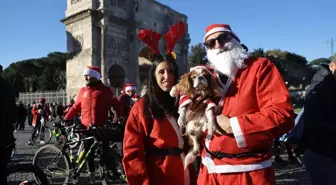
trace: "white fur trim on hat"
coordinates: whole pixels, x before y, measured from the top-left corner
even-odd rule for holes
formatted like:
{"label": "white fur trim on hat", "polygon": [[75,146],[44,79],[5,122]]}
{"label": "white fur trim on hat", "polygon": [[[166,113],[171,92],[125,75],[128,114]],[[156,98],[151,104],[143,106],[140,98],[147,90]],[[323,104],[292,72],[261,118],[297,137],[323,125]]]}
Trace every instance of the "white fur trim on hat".
{"label": "white fur trim on hat", "polygon": [[125,89],[125,91],[129,91],[134,90],[135,92],[136,88],[137,87],[131,86],[127,86]]}
{"label": "white fur trim on hat", "polygon": [[214,33],[219,32],[223,32],[227,31],[225,32],[230,32],[238,38],[236,34],[234,32],[227,28],[223,27],[216,27],[212,29],[206,33],[203,39],[203,42],[205,42],[206,37]]}
{"label": "white fur trim on hat", "polygon": [[98,81],[100,78],[101,77],[99,72],[95,70],[87,68],[85,68],[83,74],[83,76],[86,75],[96,78]]}
{"label": "white fur trim on hat", "polygon": [[190,68],[190,72],[195,71],[199,72],[197,71],[203,69],[207,70],[211,75],[212,73],[211,72],[207,67],[203,66],[197,66]]}

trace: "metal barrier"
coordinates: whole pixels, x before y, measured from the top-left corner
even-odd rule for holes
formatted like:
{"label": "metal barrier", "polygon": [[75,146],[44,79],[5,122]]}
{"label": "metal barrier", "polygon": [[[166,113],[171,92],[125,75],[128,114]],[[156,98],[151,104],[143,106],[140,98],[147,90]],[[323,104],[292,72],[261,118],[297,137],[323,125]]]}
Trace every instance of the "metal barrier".
{"label": "metal barrier", "polygon": [[46,92],[25,92],[19,93],[19,101],[20,101],[25,104],[31,104],[34,102],[38,102],[40,98],[44,98],[46,99],[46,103],[54,103],[52,102],[66,104],[68,99],[67,94],[67,92],[63,91],[48,91]]}

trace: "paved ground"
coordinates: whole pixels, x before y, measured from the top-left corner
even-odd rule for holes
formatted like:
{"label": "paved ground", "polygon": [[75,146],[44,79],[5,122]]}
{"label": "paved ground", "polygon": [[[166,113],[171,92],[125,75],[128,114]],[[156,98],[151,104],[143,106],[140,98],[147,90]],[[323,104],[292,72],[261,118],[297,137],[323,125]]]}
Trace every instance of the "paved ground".
{"label": "paved ground", "polygon": [[[284,155],[285,163],[274,163],[273,165],[275,169],[276,176],[277,182],[278,185],[309,185],[311,184],[307,176],[307,174],[305,170],[302,166],[297,163],[291,163],[286,160],[285,156]],[[11,162],[12,164],[23,163],[31,163],[33,159],[35,151],[39,148],[35,146],[30,146],[29,147],[28,142],[32,128],[27,126],[26,125],[26,129],[23,131],[19,131],[15,133],[15,136],[17,140],[16,143],[16,152]]]}

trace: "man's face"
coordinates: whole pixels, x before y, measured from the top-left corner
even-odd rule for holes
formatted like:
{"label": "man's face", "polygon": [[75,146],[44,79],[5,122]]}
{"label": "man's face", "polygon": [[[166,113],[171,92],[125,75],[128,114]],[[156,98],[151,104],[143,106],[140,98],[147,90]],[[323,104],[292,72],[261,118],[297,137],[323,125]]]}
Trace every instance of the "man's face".
{"label": "man's face", "polygon": [[98,80],[96,78],[86,75],[84,75],[85,84],[87,85],[91,85],[97,82]]}
{"label": "man's face", "polygon": [[238,40],[233,37],[231,33],[227,32],[217,32],[208,36],[204,44],[207,48],[207,58],[210,63],[216,70],[229,77],[233,77],[237,70],[244,67],[244,60],[249,57],[246,51],[239,42]]}
{"label": "man's face", "polygon": [[135,91],[131,90],[127,91],[126,90],[126,94],[127,94],[132,97],[133,95],[134,97]]}
{"label": "man's face", "polygon": [[224,49],[225,44],[231,41],[233,37],[232,36],[229,32],[217,32],[208,36],[205,41],[204,44],[208,50],[219,49]]}

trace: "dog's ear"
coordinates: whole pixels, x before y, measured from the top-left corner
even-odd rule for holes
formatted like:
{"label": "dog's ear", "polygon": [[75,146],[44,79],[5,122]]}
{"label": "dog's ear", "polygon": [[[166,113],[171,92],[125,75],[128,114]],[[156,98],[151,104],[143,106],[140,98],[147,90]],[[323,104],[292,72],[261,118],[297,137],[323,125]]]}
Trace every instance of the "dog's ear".
{"label": "dog's ear", "polygon": [[181,77],[181,78],[180,82],[177,84],[177,88],[179,91],[180,92],[185,93],[189,91],[191,87],[191,81],[190,76],[191,78],[191,73],[187,73],[185,74]]}

